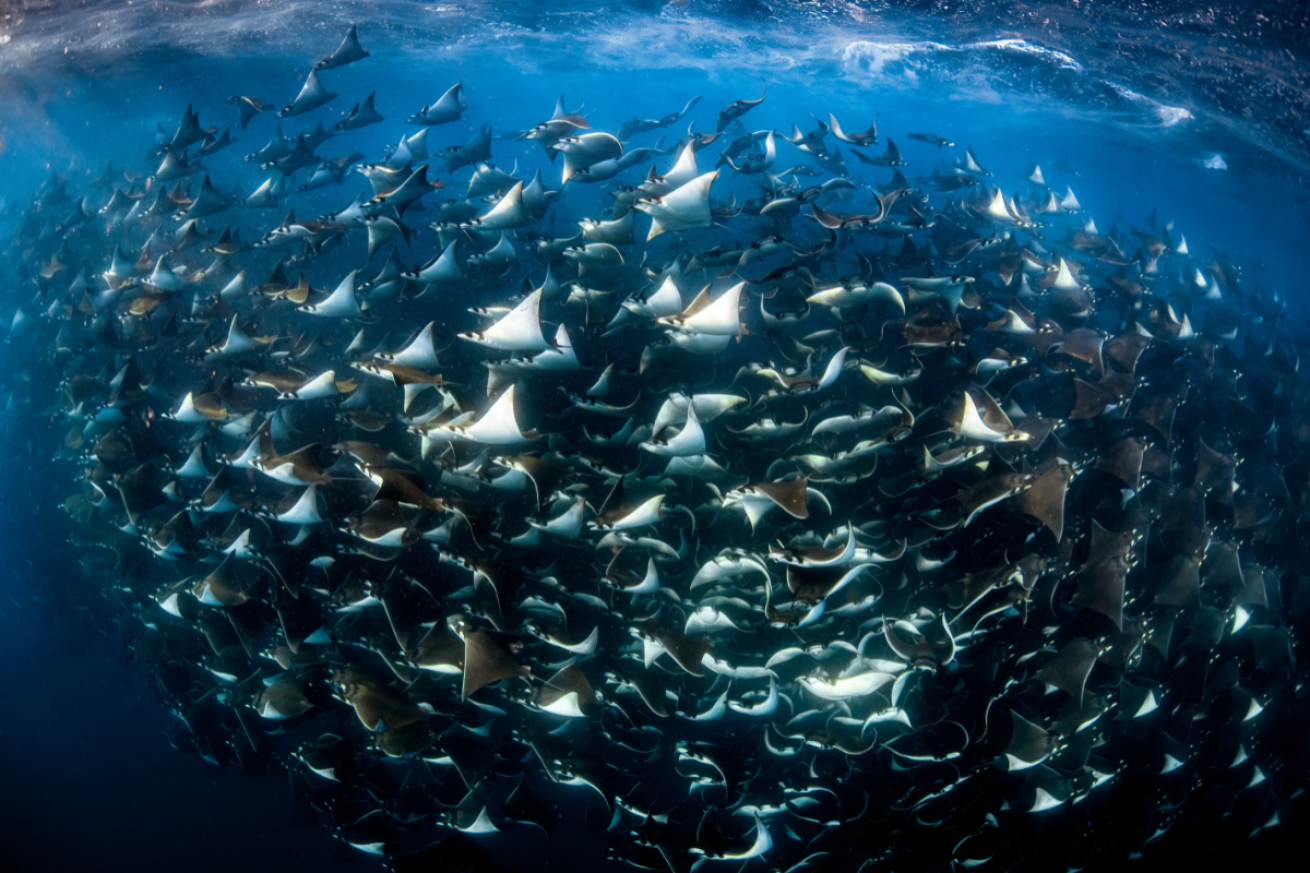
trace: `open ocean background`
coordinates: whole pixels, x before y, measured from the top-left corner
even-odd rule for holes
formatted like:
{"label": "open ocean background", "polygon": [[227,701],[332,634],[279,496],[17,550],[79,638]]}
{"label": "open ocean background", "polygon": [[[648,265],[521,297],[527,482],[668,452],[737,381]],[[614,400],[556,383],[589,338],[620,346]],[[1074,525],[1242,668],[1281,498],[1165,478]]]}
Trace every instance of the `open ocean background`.
{"label": "open ocean background", "polygon": [[[1185,234],[1194,254],[1219,245],[1243,268],[1245,282],[1279,289],[1302,336],[1310,306],[1305,280],[1310,239],[1307,3],[1005,3],[897,2],[764,4],[751,2],[371,3],[117,2],[0,4],[0,201],[21,202],[52,171],[77,177],[139,163],[159,124],[170,130],[188,104],[221,130],[237,116],[225,97],[252,93],[281,106],[293,98],[311,61],[333,50],[352,21],[372,58],[326,74],[341,97],[321,110],[282,122],[285,134],[332,122],[374,90],[384,124],[339,136],[321,151],[332,156],[415,132],[402,118],[462,79],[470,106],[463,119],[430,134],[441,145],[459,143],[484,123],[498,133],[547,116],[561,92],[570,108],[583,104],[593,129],[612,130],[631,118],[658,118],[703,95],[686,120],[709,132],[721,105],[769,89],[769,99],[747,119],[748,128],[809,129],[830,111],[855,131],[877,118],[880,140],[895,139],[915,176],[971,148],[1010,192],[1035,162],[1058,193],[1070,186],[1101,229],[1141,227],[1151,210]],[[114,605],[67,543],[73,529],[48,469],[63,427],[40,405],[57,391],[49,372],[5,349],[0,393],[37,401],[4,413],[0,446],[0,792],[3,867],[14,870],[112,869],[214,871],[378,869],[378,863],[326,837],[293,800],[284,775],[222,771],[168,745],[177,720],[157,702],[149,679],[117,637]],[[211,166],[216,181],[248,191],[265,177],[239,160],[267,142],[278,122],[265,112]],[[494,162],[555,174],[536,142],[494,142]],[[342,208],[364,182],[358,180],[293,200],[297,213],[309,216]],[[1252,842],[1247,861],[1276,850],[1305,820],[1299,812]],[[942,151],[904,137],[912,129],[940,133],[958,144]],[[883,182],[890,172],[847,161],[855,175]],[[780,167],[804,157],[779,141]],[[638,135],[633,144],[650,145],[673,129]]]}

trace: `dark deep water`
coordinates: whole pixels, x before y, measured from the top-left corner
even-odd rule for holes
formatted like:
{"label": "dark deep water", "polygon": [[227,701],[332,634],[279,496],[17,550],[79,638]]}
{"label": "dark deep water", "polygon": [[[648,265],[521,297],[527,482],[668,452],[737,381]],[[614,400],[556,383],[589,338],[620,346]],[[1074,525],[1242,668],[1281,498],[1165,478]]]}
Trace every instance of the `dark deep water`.
{"label": "dark deep water", "polygon": [[[287,135],[333,121],[372,90],[386,122],[329,142],[325,154],[358,150],[377,161],[381,145],[416,130],[400,121],[460,78],[469,86],[469,110],[461,121],[435,130],[444,145],[460,141],[484,122],[499,133],[544,119],[562,91],[570,107],[583,103],[594,130],[614,130],[627,119],[659,117],[700,94],[696,130],[711,131],[719,106],[769,87],[769,100],[746,119],[749,127],[808,130],[831,110],[856,129],[876,115],[881,133],[898,141],[912,178],[971,147],[1008,193],[1019,188],[1035,162],[1058,193],[1069,185],[1102,230],[1141,226],[1152,209],[1183,232],[1198,257],[1207,243],[1221,247],[1242,267],[1245,282],[1279,290],[1288,303],[1285,330],[1305,339],[1305,252],[1310,241],[1310,92],[1307,88],[1307,4],[1129,4],[783,3],[355,4],[137,4],[0,3],[0,234],[50,171],[85,183],[106,164],[141,168],[158,123],[170,131],[188,104],[222,131],[236,116],[223,98],[252,91],[279,105],[295,95],[310,61],[332,50],[351,21],[373,57],[329,73],[340,97],[322,110],[282,122]],[[59,385],[41,350],[8,345],[0,398],[15,397],[0,432],[6,467],[0,478],[0,574],[0,784],[5,866],[19,870],[104,869],[376,870],[381,863],[332,839],[278,765],[216,767],[169,745],[183,730],[120,632],[120,609],[103,584],[107,570],[68,545],[75,528],[61,507],[77,464],[52,464],[68,426],[53,405]],[[1295,844],[1306,819],[1302,799],[1283,796],[1280,823],[1244,841],[1213,848],[1166,835],[1148,845],[1137,870],[1221,856],[1253,866]],[[248,192],[264,177],[239,160],[268,141],[276,122],[266,112],[212,163],[214,182]],[[598,834],[558,829],[548,854],[555,868],[590,869],[599,863]],[[493,142],[498,167],[551,168],[534,142]],[[363,183],[306,194],[294,205],[302,218],[339,210]],[[592,213],[602,198],[589,192],[560,206],[560,224]],[[948,134],[959,146],[944,152],[904,136],[925,128]],[[633,139],[644,146],[682,134],[677,125]],[[7,324],[21,298],[4,293],[0,320]],[[466,169],[452,175],[449,195],[467,183]],[[802,156],[779,141],[784,167]],[[336,283],[327,269],[314,276],[314,287]],[[849,162],[872,182],[887,174]],[[500,860],[524,862],[511,847]]]}
{"label": "dark deep water", "polygon": [[178,723],[152,691],[149,678],[131,661],[116,630],[116,609],[99,596],[70,551],[64,515],[48,497],[42,473],[46,457],[27,451],[48,431],[49,418],[18,417],[9,422],[4,445],[17,461],[5,481],[6,542],[13,545],[5,562],[4,605],[0,609],[0,652],[13,671],[0,693],[0,783],[5,789],[6,866],[19,871],[87,868],[164,870],[182,863],[195,870],[364,869],[345,850],[294,814],[286,781],[281,774],[248,778],[178,753],[168,742]]}

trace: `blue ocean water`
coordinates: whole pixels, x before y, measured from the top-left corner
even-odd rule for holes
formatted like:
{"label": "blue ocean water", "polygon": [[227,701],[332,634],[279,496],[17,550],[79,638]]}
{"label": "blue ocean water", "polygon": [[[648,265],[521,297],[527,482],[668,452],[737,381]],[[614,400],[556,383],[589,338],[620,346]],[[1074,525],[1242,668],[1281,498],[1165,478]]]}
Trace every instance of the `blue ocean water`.
{"label": "blue ocean water", "polygon": [[[498,138],[548,119],[559,97],[598,131],[615,131],[631,119],[657,119],[701,99],[678,123],[633,136],[626,146],[670,149],[689,131],[713,133],[720,108],[737,99],[769,96],[743,120],[749,130],[809,131],[833,112],[849,132],[877,122],[879,146],[895,139],[912,183],[973,153],[1006,196],[1071,191],[1102,233],[1166,227],[1204,264],[1215,246],[1240,270],[1244,283],[1279,292],[1288,306],[1282,326],[1294,338],[1305,335],[1304,253],[1310,229],[1306,186],[1310,114],[1295,116],[1305,98],[1304,7],[1213,8],[1207,16],[1169,6],[1111,14],[1072,3],[1011,9],[1009,4],[562,3],[558,4],[396,3],[29,3],[10,8],[0,26],[0,233],[8,239],[37,188],[53,173],[81,192],[109,166],[148,172],[159,129],[169,136],[188,107],[238,141],[205,163],[219,189],[249,194],[269,175],[240,160],[273,138],[333,125],[371,93],[385,122],[338,135],[318,150],[326,158],[358,151],[370,162],[416,128],[403,119],[461,81],[469,108],[458,121],[431,129],[429,147],[458,145],[489,124],[495,165],[558,188],[560,168],[535,141]],[[62,869],[84,863],[160,870],[183,863],[192,869],[375,869],[381,862],[328,837],[277,763],[218,767],[170,748],[180,722],[128,644],[117,596],[103,584],[111,569],[70,546],[76,528],[61,507],[77,465],[54,460],[66,435],[50,348],[28,347],[14,330],[0,396],[10,398],[3,439],[12,472],[2,482],[6,579],[0,587],[0,645],[12,677],[0,686],[0,764],[19,869]],[[312,62],[332,51],[352,23],[371,57],[321,74],[338,97],[321,109],[280,121],[264,111],[241,131],[228,97],[253,94],[279,107],[294,99]],[[603,839],[592,821],[562,825],[547,851],[553,867],[599,868]],[[609,208],[610,192],[574,185],[559,199],[543,232],[566,238],[573,222]],[[338,212],[368,186],[360,177],[286,199],[302,219]],[[334,286],[347,259],[364,255],[360,239],[328,258],[307,263],[305,274],[315,288]],[[1302,816],[1289,804],[1279,827],[1254,836],[1246,851],[1267,853]],[[402,259],[423,262],[436,251],[430,211],[414,221],[420,239]],[[885,184],[891,169],[863,165],[841,145],[856,186]],[[756,197],[758,184],[726,173],[715,199]],[[441,169],[442,196],[460,197],[471,171]],[[13,282],[0,303],[0,322],[9,324],[26,299]],[[778,139],[778,169],[807,163],[805,154]],[[708,229],[693,250],[740,238],[730,227]],[[1284,21],[1249,30],[1227,26],[1243,14]],[[943,148],[908,138],[910,132],[938,133],[954,144]],[[244,220],[250,240],[282,213]],[[1197,848],[1148,846],[1147,859]],[[640,183],[648,164],[616,181]],[[502,846],[502,863],[528,863]],[[663,170],[677,157],[651,158]]]}
{"label": "blue ocean water", "polygon": [[[36,3],[26,15],[14,11],[5,49],[7,104],[4,156],[16,167],[95,173],[112,157],[124,162],[185,106],[212,106],[204,124],[230,125],[236,113],[217,108],[232,93],[256,90],[274,103],[291,100],[306,74],[292,59],[315,57],[342,27],[365,19],[385,49],[331,77],[340,98],[312,115],[288,120],[285,135],[342,119],[351,105],[376,90],[384,124],[341,136],[336,149],[414,131],[402,118],[459,79],[477,96],[462,122],[440,129],[442,143],[455,143],[485,122],[498,132],[521,125],[520,106],[545,116],[560,94],[595,118],[599,129],[674,112],[691,96],[702,95],[698,130],[709,131],[718,105],[755,93],[766,80],[772,88],[767,121],[785,131],[840,106],[853,118],[873,120],[904,149],[913,173],[930,171],[934,161],[960,157],[902,138],[916,123],[932,121],[962,147],[971,145],[992,171],[1022,184],[1034,164],[1046,166],[1051,187],[1070,186],[1100,224],[1139,225],[1153,209],[1187,236],[1230,249],[1270,285],[1290,289],[1300,273],[1292,253],[1306,236],[1307,126],[1280,140],[1272,123],[1300,94],[1290,73],[1270,69],[1268,76],[1287,80],[1287,94],[1271,100],[1253,88],[1237,111],[1215,105],[1219,97],[1239,96],[1251,64],[1232,63],[1234,80],[1223,87],[1177,75],[1164,84],[1147,63],[1106,70],[1103,41],[1080,58],[1080,39],[1061,49],[1017,35],[1034,12],[1006,17],[1004,7],[965,14],[953,4],[869,4],[869,9],[821,4],[551,4],[274,4],[230,3],[168,6],[98,3],[75,15]],[[1206,65],[1184,7],[1146,5],[1145,10],[1162,14],[1157,53],[1195,51],[1194,67]],[[272,116],[262,115],[216,167],[215,180],[250,186],[260,174],[235,162],[267,141]],[[1292,21],[1284,38],[1238,30],[1230,40],[1239,45],[1264,38],[1264,55],[1291,54],[1298,12],[1272,4]],[[495,161],[531,172],[545,157],[533,143],[503,143],[495,149]],[[7,173],[0,195],[11,201],[31,186],[27,173]],[[1245,17],[1220,5],[1201,16],[1223,56],[1217,16]],[[683,130],[639,135],[640,146]],[[1065,160],[1074,172],[1049,169]]]}

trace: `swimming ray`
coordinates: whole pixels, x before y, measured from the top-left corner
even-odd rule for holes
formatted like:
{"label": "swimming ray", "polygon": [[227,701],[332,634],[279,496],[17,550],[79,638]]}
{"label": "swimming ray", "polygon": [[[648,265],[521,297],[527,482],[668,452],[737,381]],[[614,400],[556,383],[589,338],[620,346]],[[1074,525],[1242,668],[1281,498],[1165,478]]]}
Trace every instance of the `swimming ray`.
{"label": "swimming ray", "polygon": [[527,298],[488,329],[459,334],[460,338],[496,348],[522,352],[527,351],[542,351],[553,348],[542,332],[540,314],[541,290],[530,293]]}
{"label": "swimming ray", "polygon": [[326,104],[340,95],[328,91],[319,80],[316,70],[311,70],[307,76],[300,92],[293,101],[277,113],[278,119],[306,113]]}
{"label": "swimming ray", "polygon": [[668,232],[682,232],[711,225],[710,198],[711,187],[718,174],[717,170],[702,175],[659,197],[639,200],[634,203],[632,207],[650,215],[653,221],[647,237],[648,241]]}
{"label": "swimming ray", "polygon": [[530,668],[515,661],[510,652],[489,631],[465,626],[461,631],[465,645],[463,679],[460,697],[465,700],[485,686],[511,678],[529,678]]}
{"label": "swimming ray", "polygon": [[359,44],[356,25],[352,24],[338,49],[327,57],[317,62],[314,67],[315,70],[335,68],[364,59],[371,54]]}

